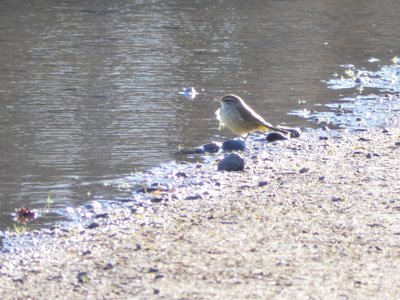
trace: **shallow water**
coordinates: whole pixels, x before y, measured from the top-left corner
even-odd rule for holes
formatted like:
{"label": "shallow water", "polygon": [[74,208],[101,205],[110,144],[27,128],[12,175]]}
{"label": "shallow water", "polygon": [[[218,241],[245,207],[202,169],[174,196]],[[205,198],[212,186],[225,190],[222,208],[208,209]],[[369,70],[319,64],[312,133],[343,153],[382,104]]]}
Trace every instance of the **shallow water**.
{"label": "shallow water", "polygon": [[[341,65],[352,64],[359,68],[378,69],[398,53],[400,7],[396,0],[372,1],[187,1],[45,1],[4,0],[0,4],[0,99],[2,106],[0,113],[0,206],[0,230],[13,225],[13,210],[18,207],[38,209],[46,207],[48,196],[52,200],[50,212],[30,226],[46,226],[55,220],[68,218],[58,212],[66,207],[80,205],[94,199],[113,199],[125,196],[105,189],[104,184],[139,170],[144,170],[160,163],[182,158],[174,156],[179,146],[193,147],[215,140],[220,141],[233,135],[227,131],[220,132],[213,112],[219,107],[214,99],[226,93],[236,93],[242,96],[271,123],[293,126],[321,126],[291,113],[298,110],[325,109],[324,105],[354,94],[354,89],[329,89],[323,80],[333,79],[335,73],[344,73]],[[201,93],[192,102],[176,94],[182,88],[193,86]]]}

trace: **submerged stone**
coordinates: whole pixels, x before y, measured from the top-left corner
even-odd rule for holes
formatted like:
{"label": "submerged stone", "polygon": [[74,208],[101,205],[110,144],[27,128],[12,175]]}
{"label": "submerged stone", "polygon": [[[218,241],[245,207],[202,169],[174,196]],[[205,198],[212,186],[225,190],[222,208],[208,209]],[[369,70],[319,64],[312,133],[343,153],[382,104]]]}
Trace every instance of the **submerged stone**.
{"label": "submerged stone", "polygon": [[192,149],[181,149],[177,152],[174,154],[178,155],[182,154],[184,155],[199,154],[203,154],[206,152],[203,149],[199,148],[196,148]]}

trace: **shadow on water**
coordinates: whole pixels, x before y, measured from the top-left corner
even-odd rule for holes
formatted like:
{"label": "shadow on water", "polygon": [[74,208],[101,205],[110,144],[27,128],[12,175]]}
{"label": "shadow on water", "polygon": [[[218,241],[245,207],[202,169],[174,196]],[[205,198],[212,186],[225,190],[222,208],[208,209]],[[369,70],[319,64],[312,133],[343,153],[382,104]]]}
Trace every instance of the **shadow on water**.
{"label": "shadow on water", "polygon": [[[340,65],[351,63],[358,67],[369,66],[379,69],[398,52],[400,9],[394,0],[376,2],[356,1],[254,1],[250,3],[241,1],[125,1],[25,1],[5,0],[0,3],[0,98],[2,105],[0,120],[0,206],[0,230],[12,226],[14,208],[27,207],[45,213],[28,225],[32,227],[50,226],[54,221],[73,219],[75,207],[91,201],[129,198],[129,191],[110,188],[110,183],[131,173],[177,159],[173,154],[180,147],[194,147],[216,139],[220,141],[233,136],[227,131],[219,131],[213,112],[219,107],[214,99],[226,93],[236,93],[247,99],[270,123],[294,126],[321,126],[299,116],[298,111],[311,111],[317,107],[331,110],[325,105],[353,95],[354,91],[327,89],[322,79],[332,78],[332,74],[342,72]],[[178,95],[177,91],[192,85],[201,93],[192,102]],[[49,196],[52,200],[51,208],[44,210]],[[371,57],[379,58],[381,62],[368,62]]]}

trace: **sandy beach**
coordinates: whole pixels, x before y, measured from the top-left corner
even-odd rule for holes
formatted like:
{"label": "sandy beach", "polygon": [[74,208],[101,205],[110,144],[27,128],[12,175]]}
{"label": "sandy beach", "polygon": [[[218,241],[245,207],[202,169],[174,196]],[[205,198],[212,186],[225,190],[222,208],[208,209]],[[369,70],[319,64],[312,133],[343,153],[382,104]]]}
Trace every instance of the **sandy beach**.
{"label": "sandy beach", "polygon": [[28,246],[13,252],[0,254],[0,293],[3,299],[340,299],[398,299],[400,295],[400,186],[400,168],[398,158],[400,154],[400,130],[396,128],[378,129],[362,131],[309,131],[300,138],[274,143],[254,142],[252,149],[239,153],[245,160],[245,169],[241,172],[216,172],[216,163],[224,154],[215,154],[214,161],[207,166],[197,165],[185,165],[185,177],[200,179],[196,185],[188,184],[182,178],[182,189],[173,192],[201,195],[187,200],[175,197],[129,213],[117,211],[97,220],[96,226],[81,229],[42,231]]}

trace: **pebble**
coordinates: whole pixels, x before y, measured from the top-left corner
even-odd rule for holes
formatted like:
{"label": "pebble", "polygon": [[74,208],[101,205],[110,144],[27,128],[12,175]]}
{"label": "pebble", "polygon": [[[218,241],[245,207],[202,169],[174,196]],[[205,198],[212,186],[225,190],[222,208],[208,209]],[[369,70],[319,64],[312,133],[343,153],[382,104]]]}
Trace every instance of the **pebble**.
{"label": "pebble", "polygon": [[270,132],[270,134],[269,132],[265,138],[268,142],[272,142],[281,140],[285,140],[289,139],[282,134],[277,132]]}
{"label": "pebble", "polygon": [[310,169],[306,167],[304,167],[300,169],[299,172],[300,173],[305,173],[309,172]]}
{"label": "pebble", "polygon": [[100,226],[100,224],[96,222],[94,222],[90,224],[87,226],[88,229],[92,229],[96,228]]}
{"label": "pebble", "polygon": [[179,172],[175,174],[176,177],[181,178],[187,178],[188,177],[186,173],[182,172]]}
{"label": "pebble", "polygon": [[101,218],[108,218],[109,216],[109,214],[107,213],[99,213],[101,214],[96,214],[95,217],[96,219]]}
{"label": "pebble", "polygon": [[242,171],[244,168],[244,159],[237,154],[235,153],[231,153],[223,158],[218,164],[218,171]]}
{"label": "pebble", "polygon": [[203,149],[197,148],[193,148],[195,149],[182,149],[175,153],[175,155],[179,155],[180,154],[185,155],[200,154],[204,154],[205,151]]}
{"label": "pebble", "polygon": [[150,200],[152,203],[158,203],[162,201],[164,199],[160,197],[155,197]]}
{"label": "pebble", "polygon": [[113,268],[114,268],[114,264],[110,262],[106,264],[103,268],[103,270],[109,270]]}
{"label": "pebble", "polygon": [[301,136],[301,132],[300,128],[288,128],[284,127],[282,128],[290,133],[290,137],[293,138],[299,138]]}
{"label": "pebble", "polygon": [[87,282],[88,282],[87,272],[83,271],[84,272],[79,272],[77,275],[77,279],[79,283],[83,284]]}
{"label": "pebble", "polygon": [[204,152],[215,153],[219,151],[220,147],[215,143],[208,143],[210,144],[206,144],[201,147]]}
{"label": "pebble", "polygon": [[241,140],[227,140],[229,141],[225,141],[222,146],[222,150],[227,151],[241,151],[245,150],[245,142]]}

